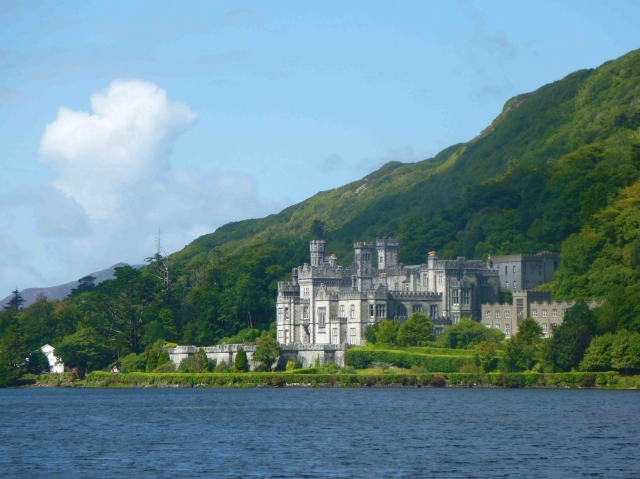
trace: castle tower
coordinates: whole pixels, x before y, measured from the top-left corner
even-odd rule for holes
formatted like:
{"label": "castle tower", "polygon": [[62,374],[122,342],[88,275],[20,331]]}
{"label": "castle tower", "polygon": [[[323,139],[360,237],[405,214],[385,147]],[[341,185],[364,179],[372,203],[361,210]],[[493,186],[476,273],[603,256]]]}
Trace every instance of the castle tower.
{"label": "castle tower", "polygon": [[385,270],[389,268],[397,266],[397,262],[399,245],[399,238],[390,238],[384,237],[382,238],[376,238],[376,245],[378,257],[378,270]]}
{"label": "castle tower", "polygon": [[373,243],[357,242],[354,245],[354,257],[356,265],[357,286],[359,291],[371,288],[373,272],[372,271],[372,257]]}
{"label": "castle tower", "polygon": [[324,262],[324,256],[325,240],[311,240],[310,244],[311,266],[322,266]]}

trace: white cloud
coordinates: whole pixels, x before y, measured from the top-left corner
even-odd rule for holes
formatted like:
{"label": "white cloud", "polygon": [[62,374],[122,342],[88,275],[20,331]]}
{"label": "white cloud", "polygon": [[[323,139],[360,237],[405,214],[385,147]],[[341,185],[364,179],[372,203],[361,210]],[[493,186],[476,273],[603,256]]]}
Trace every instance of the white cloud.
{"label": "white cloud", "polygon": [[[264,215],[273,211],[281,205],[264,205],[257,200],[255,180],[249,175],[230,172],[215,175],[172,168],[169,160],[171,144],[178,135],[194,124],[197,115],[185,104],[169,100],[165,91],[154,84],[140,81],[115,81],[106,89],[91,97],[92,112],[75,111],[62,107],[56,120],[46,126],[40,142],[40,161],[54,170],[56,175],[53,181],[40,190],[39,222],[37,228],[41,237],[41,249],[55,251],[55,257],[41,267],[54,269],[62,263],[66,265],[65,276],[51,281],[64,282],[120,261],[139,263],[154,252],[154,236],[162,228],[164,248],[169,252],[178,250],[200,235],[211,232],[226,222]],[[48,270],[42,277],[51,278],[57,276]],[[21,287],[39,285],[21,283]]]}
{"label": "white cloud", "polygon": [[122,206],[120,189],[168,169],[168,147],[178,134],[194,122],[196,115],[183,103],[169,101],[165,91],[150,83],[138,81],[115,81],[105,90],[94,95],[91,99],[93,114],[73,111],[67,108],[60,108],[58,118],[46,126],[40,145],[41,160],[59,173],[53,185],[78,202],[91,218],[106,218]]}

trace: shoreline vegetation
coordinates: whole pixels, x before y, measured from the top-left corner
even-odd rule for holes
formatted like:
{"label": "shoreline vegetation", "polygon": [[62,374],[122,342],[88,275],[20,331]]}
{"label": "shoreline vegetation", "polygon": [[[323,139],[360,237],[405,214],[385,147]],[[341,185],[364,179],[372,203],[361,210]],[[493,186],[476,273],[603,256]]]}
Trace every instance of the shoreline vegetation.
{"label": "shoreline vegetation", "polygon": [[546,373],[430,373],[408,370],[382,370],[375,368],[361,370],[356,373],[339,373],[331,374],[314,372],[314,368],[285,372],[259,373],[124,373],[114,374],[103,371],[95,371],[87,374],[85,380],[73,380],[71,375],[48,374],[23,378],[19,387],[72,387],[93,388],[97,387],[138,388],[203,387],[211,388],[280,387],[419,387],[496,388],[540,388],[555,389],[559,388],[584,389],[640,389],[640,376],[625,376],[615,372],[587,373],[583,372]]}

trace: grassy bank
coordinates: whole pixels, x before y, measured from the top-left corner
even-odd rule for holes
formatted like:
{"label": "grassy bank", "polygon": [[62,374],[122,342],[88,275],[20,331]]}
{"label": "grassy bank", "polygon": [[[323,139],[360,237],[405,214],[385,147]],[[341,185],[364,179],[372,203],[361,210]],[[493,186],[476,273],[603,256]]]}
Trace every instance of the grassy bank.
{"label": "grassy bank", "polygon": [[622,378],[616,373],[557,373],[553,374],[533,373],[500,373],[478,374],[456,373],[431,373],[421,374],[388,372],[368,374],[319,374],[281,373],[208,373],[202,374],[150,373],[113,374],[97,371],[87,375],[85,386],[96,387],[287,387],[388,387],[499,387],[510,388],[533,387],[592,387],[617,388],[640,387],[640,376]]}

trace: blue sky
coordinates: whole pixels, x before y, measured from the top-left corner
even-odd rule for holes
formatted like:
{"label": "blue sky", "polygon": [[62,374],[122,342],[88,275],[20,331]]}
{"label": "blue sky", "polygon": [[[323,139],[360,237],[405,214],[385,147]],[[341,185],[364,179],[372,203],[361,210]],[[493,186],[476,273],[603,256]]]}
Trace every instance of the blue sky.
{"label": "blue sky", "polygon": [[595,67],[639,47],[640,2],[609,1],[335,2],[327,1],[279,2],[9,2],[0,2],[0,136],[2,171],[0,178],[0,291],[66,282],[119,261],[138,263],[154,252],[154,237],[161,228],[168,253],[227,222],[272,213],[321,191],[358,179],[389,160],[416,161],[430,157],[447,146],[473,138],[497,116],[508,98],[559,79],[578,69]]}

